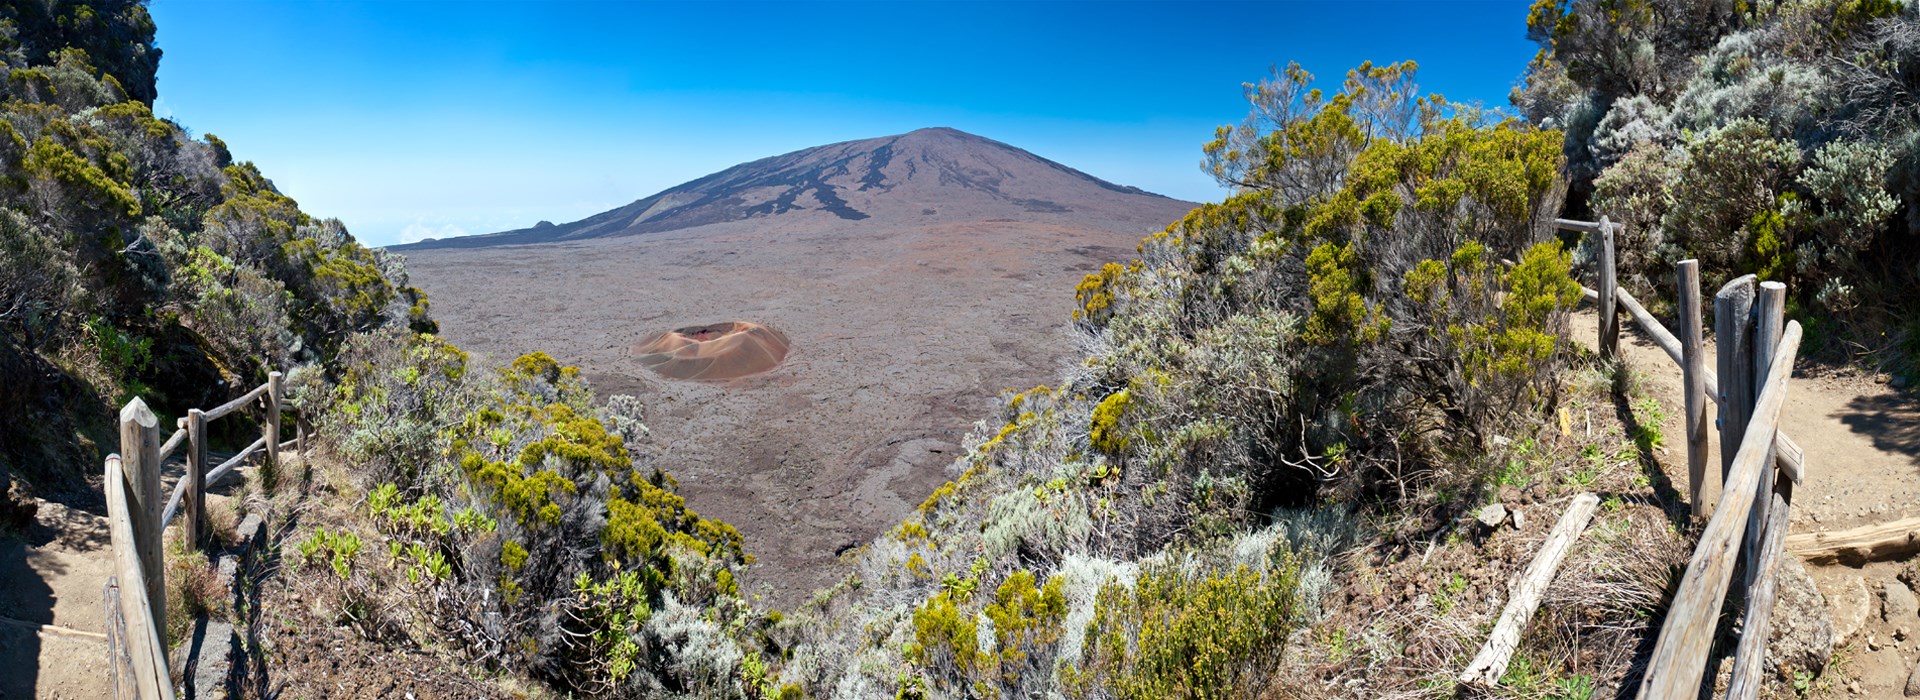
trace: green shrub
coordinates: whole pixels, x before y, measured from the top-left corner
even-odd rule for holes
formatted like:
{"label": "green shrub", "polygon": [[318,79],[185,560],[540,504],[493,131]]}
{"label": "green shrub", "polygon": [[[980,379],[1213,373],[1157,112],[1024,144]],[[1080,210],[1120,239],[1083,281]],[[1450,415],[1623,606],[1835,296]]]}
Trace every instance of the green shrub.
{"label": "green shrub", "polygon": [[1130,390],[1123,389],[1102,400],[1093,411],[1090,431],[1090,440],[1093,447],[1110,455],[1118,456],[1124,454],[1130,442],[1121,423],[1124,416],[1131,402]]}
{"label": "green shrub", "polygon": [[1766,125],[1753,120],[1737,120],[1722,127],[1702,132],[1687,143],[1687,158],[1669,189],[1673,202],[1661,223],[1674,242],[1709,270],[1734,270],[1743,259],[1746,246],[1745,223],[1772,205],[1799,161],[1799,152],[1791,142],[1774,138]]}
{"label": "green shrub", "polygon": [[347,530],[331,531],[325,528],[318,528],[296,546],[304,563],[311,565],[317,561],[327,563],[341,580],[351,579],[353,565],[362,547],[362,540],[355,534]]}
{"label": "green shrub", "polygon": [[1088,697],[1097,686],[1107,688],[1117,697],[1129,699],[1256,697],[1279,661],[1295,621],[1295,572],[1289,565],[1267,575],[1246,567],[1215,573],[1186,574],[1172,568],[1143,571],[1133,587],[1113,583],[1101,590],[1087,637],[1086,661],[1080,670],[1067,672],[1068,687],[1074,697]]}
{"label": "green shrub", "polygon": [[[690,510],[665,473],[644,468],[622,434],[646,435],[644,430],[609,431],[577,369],[535,352],[495,372],[469,372],[467,355],[435,336],[390,332],[362,338],[345,354],[346,366],[320,422],[321,433],[353,458],[368,460],[367,509],[389,540],[390,558],[409,584],[408,599],[423,619],[513,669],[529,672],[577,693],[649,693],[685,680],[676,675],[688,663],[711,669],[735,668],[742,655],[732,635],[751,641],[765,618],[740,600],[733,568],[750,562],[737,529]],[[651,611],[688,608],[721,614],[726,624],[711,628],[676,617],[669,630],[648,628]],[[488,626],[500,631],[479,638],[460,631]],[[451,599],[475,602],[449,610],[436,601]],[[685,648],[689,638],[725,648]]]}

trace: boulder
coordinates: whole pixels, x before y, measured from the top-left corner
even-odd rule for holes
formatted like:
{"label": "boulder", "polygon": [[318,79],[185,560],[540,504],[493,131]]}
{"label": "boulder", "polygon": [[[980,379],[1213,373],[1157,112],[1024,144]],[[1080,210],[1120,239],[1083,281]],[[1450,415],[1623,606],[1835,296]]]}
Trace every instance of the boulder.
{"label": "boulder", "polygon": [[1834,637],[1831,645],[1836,647],[1846,644],[1863,630],[1867,622],[1874,613],[1875,598],[1868,590],[1863,579],[1856,577],[1846,577],[1833,586],[1826,598],[1828,605]]}
{"label": "boulder", "polygon": [[1837,639],[1834,622],[1828,615],[1828,603],[1797,556],[1781,557],[1776,569],[1776,601],[1770,616],[1769,665],[1790,678],[1802,670],[1815,676],[1823,671],[1832,654]]}
{"label": "boulder", "polygon": [[1906,584],[1896,580],[1884,580],[1882,585],[1883,619],[1891,625],[1898,626],[1910,625],[1920,620],[1920,600]]}
{"label": "boulder", "polygon": [[1476,513],[1475,518],[1484,526],[1488,528],[1495,528],[1505,522],[1508,516],[1508,511],[1502,503],[1495,503],[1484,507]]}

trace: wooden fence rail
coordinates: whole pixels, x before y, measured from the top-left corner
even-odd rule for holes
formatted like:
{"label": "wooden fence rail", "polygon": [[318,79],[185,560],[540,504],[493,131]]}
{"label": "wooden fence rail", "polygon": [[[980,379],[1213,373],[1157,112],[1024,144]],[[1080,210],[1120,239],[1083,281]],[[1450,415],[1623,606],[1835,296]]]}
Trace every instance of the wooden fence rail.
{"label": "wooden fence rail", "polygon": [[[290,448],[304,451],[305,417],[295,410],[298,438],[283,443],[279,440],[282,415],[282,372],[271,372],[266,383],[212,410],[191,409],[177,424],[177,431],[162,445],[156,417],[141,398],[133,398],[120,412],[121,452],[107,457],[104,482],[116,572],[107,587],[109,653],[115,664],[116,695],[125,698],[172,700],[173,690],[165,651],[166,601],[162,531],[180,516],[183,538],[192,546],[200,546],[207,536],[206,489],[250,457],[264,452],[266,461],[277,464],[281,451]],[[263,404],[262,437],[218,466],[209,469],[207,422],[236,412],[257,400]],[[161,464],[182,445],[187,449],[187,467],[163,507],[161,496]]]}
{"label": "wooden fence rail", "polygon": [[1801,338],[1800,324],[1784,322],[1785,286],[1776,282],[1759,283],[1750,274],[1727,283],[1714,297],[1717,372],[1706,368],[1698,262],[1688,259],[1675,267],[1681,333],[1672,333],[1616,282],[1613,241],[1620,226],[1603,217],[1600,222],[1556,221],[1561,228],[1597,234],[1599,290],[1584,290],[1600,307],[1599,352],[1609,358],[1617,356],[1617,310],[1622,308],[1683,371],[1689,494],[1696,513],[1701,513],[1708,456],[1705,411],[1710,400],[1719,407],[1722,491],[1667,613],[1640,689],[1640,698],[1696,697],[1706,672],[1707,659],[1737,563],[1745,572],[1741,585],[1745,603],[1729,698],[1757,698],[1763,675],[1769,620],[1775,596],[1775,566],[1783,551],[1793,486],[1805,479],[1805,452],[1779,428],[1779,415]]}

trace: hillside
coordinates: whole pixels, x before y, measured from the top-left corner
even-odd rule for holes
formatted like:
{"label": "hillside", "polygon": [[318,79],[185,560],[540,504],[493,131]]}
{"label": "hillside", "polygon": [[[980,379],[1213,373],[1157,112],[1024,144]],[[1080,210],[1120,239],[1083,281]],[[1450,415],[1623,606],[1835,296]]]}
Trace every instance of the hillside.
{"label": "hillside", "polygon": [[[707,513],[742,527],[762,565],[747,572],[749,591],[765,581],[778,602],[792,603],[837,576],[836,555],[893,525],[950,475],[945,470],[972,424],[1002,391],[1048,382],[1073,355],[1071,287],[1085,275],[1132,256],[1140,238],[1185,214],[1193,206],[1098,180],[1007,145],[948,129],[823,146],[739,166],[576,224],[552,227],[578,238],[566,242],[460,248],[403,247],[411,273],[433,296],[444,337],[470,351],[504,360],[539,349],[576,363],[601,395],[630,394],[649,407],[646,423],[683,491]],[[782,337],[784,362],[763,373],[723,382],[673,380],[648,345],[662,332],[736,322],[759,324]],[[718,223],[648,233],[594,234],[590,222],[614,220],[696,191],[707,199],[652,223],[722,217]],[[839,211],[819,207],[818,192],[838,192]],[[476,242],[522,241],[521,232],[471,238]],[[791,195],[792,208],[771,207]]]}
{"label": "hillside", "polygon": [[[1914,232],[1920,193],[1920,10],[1881,0],[1786,3],[1542,0],[1524,18],[1541,50],[1514,96],[1517,117],[1421,93],[1416,63],[1362,64],[1331,81],[1292,64],[1244,90],[1248,113],[1201,145],[1204,167],[1230,195],[1196,206],[1109,183],[996,141],[941,128],[812,148],[735,167],[578,222],[378,251],[359,245],[337,221],[314,218],[222,142],[152,115],[153,27],[139,1],[0,4],[0,398],[0,475],[15,471],[0,532],[0,694],[107,696],[105,574],[127,574],[126,524],[91,514],[114,407],[138,395],[164,414],[223,401],[275,368],[303,419],[293,452],[245,464],[209,498],[205,542],[166,536],[163,640],[197,697],[627,697],[671,700],[1477,698],[1552,700],[1633,697],[1674,619],[1699,621],[1703,695],[1727,691],[1736,641],[1764,641],[1759,697],[1893,697],[1919,685],[1920,573],[1910,551],[1920,458],[1920,409],[1906,388],[1920,353]],[[1619,282],[1667,323],[1673,261],[1696,257],[1707,288],[1744,271],[1787,284],[1792,392],[1763,391],[1804,455],[1805,481],[1777,486],[1791,535],[1895,525],[1885,547],[1838,551],[1831,566],[1788,543],[1771,588],[1686,602],[1703,560],[1725,581],[1750,481],[1723,489],[1684,443],[1683,377],[1665,350],[1628,333],[1616,356],[1581,287],[1607,270],[1592,241],[1559,228],[1565,215],[1619,220]],[[1746,438],[1735,474],[1772,465],[1767,434]],[[237,419],[197,447],[238,447],[257,426]],[[1732,361],[1752,353],[1731,335],[1696,350]],[[1733,405],[1740,371],[1715,374]],[[1461,673],[1506,644],[1486,675]]]}
{"label": "hillside", "polygon": [[676,186],[627,205],[574,222],[390,247],[398,251],[548,243],[681,230],[720,223],[797,215],[846,223],[874,219],[882,225],[995,219],[1073,222],[1096,220],[1118,213],[1151,212],[1148,225],[1158,226],[1192,206],[1134,188],[1117,185],[1003,143],[948,128],[926,128],[905,134],[824,145],[746,163]]}

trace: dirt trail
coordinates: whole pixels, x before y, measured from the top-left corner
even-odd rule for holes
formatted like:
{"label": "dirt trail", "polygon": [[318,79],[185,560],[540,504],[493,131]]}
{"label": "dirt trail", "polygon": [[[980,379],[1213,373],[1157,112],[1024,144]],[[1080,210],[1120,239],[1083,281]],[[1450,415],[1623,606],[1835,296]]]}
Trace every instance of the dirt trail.
{"label": "dirt trail", "polygon": [[23,537],[0,538],[0,698],[101,698],[113,695],[107,664],[102,588],[112,569],[110,540],[105,517],[53,502],[40,501],[35,523]]}
{"label": "dirt trail", "polygon": [[[110,698],[114,691],[109,673],[104,619],[103,586],[114,570],[108,520],[101,514],[38,498],[35,525],[21,536],[0,537],[0,700],[20,698]],[[184,458],[177,455],[162,466],[162,493],[170,494],[185,471]],[[208,455],[216,463],[232,455],[215,451]]]}
{"label": "dirt trail", "polygon": [[[1795,369],[1780,425],[1806,451],[1806,480],[1796,487],[1790,519],[1792,533],[1824,532],[1920,515],[1920,399],[1863,375],[1802,364]],[[1858,681],[1857,694],[1873,697],[1900,697],[1920,654],[1920,639],[1896,639],[1896,631],[1920,635],[1920,620],[1884,619],[1877,600],[1884,588],[1905,563],[1884,563],[1857,567],[1841,565],[1807,567],[1834,610],[1836,628],[1845,631],[1847,618],[1866,620],[1836,652],[1836,666],[1848,679],[1834,688],[1841,696],[1856,694],[1847,684]],[[1666,444],[1656,452],[1671,481],[1684,497],[1688,482],[1682,410],[1682,373],[1677,365],[1623,316],[1622,354],[1667,410],[1661,429]],[[1702,499],[1711,505],[1720,493],[1717,435],[1710,429],[1709,477]],[[1585,309],[1574,317],[1574,336],[1588,347],[1595,346],[1597,315]],[[1709,337],[1707,367],[1715,366]]]}

